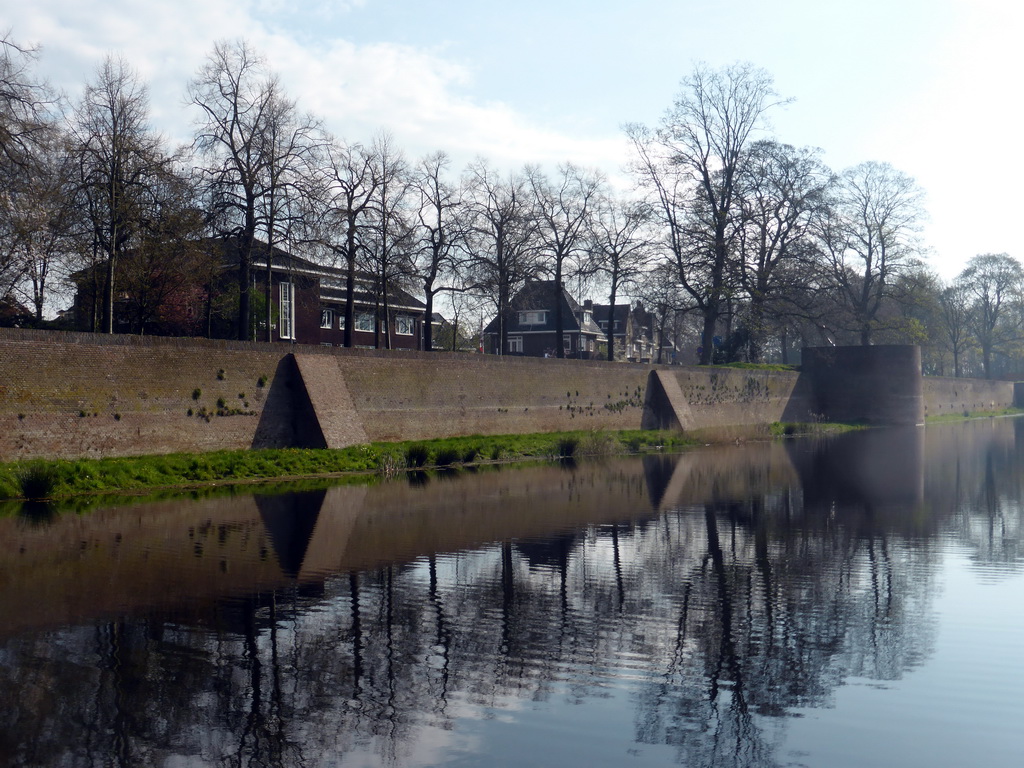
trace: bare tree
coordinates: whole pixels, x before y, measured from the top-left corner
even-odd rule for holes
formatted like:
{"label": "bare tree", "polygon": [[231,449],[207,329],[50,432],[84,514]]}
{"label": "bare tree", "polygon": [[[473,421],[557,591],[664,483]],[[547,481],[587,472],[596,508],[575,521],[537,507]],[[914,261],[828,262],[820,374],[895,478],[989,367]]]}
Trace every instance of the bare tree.
{"label": "bare tree", "polygon": [[413,237],[407,206],[410,189],[408,165],[403,154],[395,145],[392,136],[380,133],[373,142],[371,172],[375,178],[375,191],[370,207],[373,222],[365,230],[365,246],[362,252],[367,273],[372,276],[375,306],[374,321],[375,347],[392,348],[391,329],[391,289],[408,279],[413,271],[412,265]]}
{"label": "bare tree", "polygon": [[274,88],[266,112],[265,128],[257,137],[260,152],[265,159],[260,168],[259,197],[257,204],[259,227],[265,234],[267,247],[264,302],[265,306],[265,341],[272,341],[272,273],[274,249],[280,242],[291,243],[297,230],[304,225],[308,212],[318,151],[323,145],[322,131],[318,121],[310,115],[300,115],[295,102],[287,98],[279,86]]}
{"label": "bare tree", "polygon": [[635,124],[626,129],[636,155],[632,170],[642,185],[652,193],[667,233],[667,242],[678,272],[678,279],[704,317],[700,361],[704,365],[712,361],[713,340],[726,296],[733,234],[737,217],[737,182],[744,151],[756,131],[763,126],[765,113],[782,102],[774,90],[770,74],[749,64],[736,64],[718,71],[701,64],[682,83],[682,90],[656,132]]}
{"label": "bare tree", "polygon": [[606,275],[608,282],[610,311],[606,336],[607,358],[610,362],[616,358],[614,316],[616,300],[621,291],[636,287],[639,280],[648,270],[657,250],[653,234],[649,228],[654,214],[647,203],[639,201],[627,201],[604,196],[598,203],[595,209],[589,239],[589,244],[595,268]]}
{"label": "bare tree", "polygon": [[470,218],[468,248],[475,281],[488,292],[497,310],[497,353],[501,355],[507,348],[510,298],[538,268],[536,261],[536,223],[529,206],[529,192],[524,178],[516,173],[504,178],[479,159],[468,167],[466,174],[467,200]]}
{"label": "bare tree", "polygon": [[0,36],[0,173],[7,177],[12,168],[29,162],[39,141],[45,141],[52,129],[53,121],[49,110],[57,104],[57,97],[46,83],[36,79],[31,70],[33,64],[38,55],[38,48],[21,45],[13,39],[9,31]]}
{"label": "bare tree", "polygon": [[968,324],[981,349],[983,367],[986,378],[992,378],[992,358],[994,353],[1019,340],[1024,336],[1024,328],[1021,323],[1021,308],[1024,301],[1024,269],[1018,261],[1006,254],[983,254],[972,258],[965,269],[958,277],[956,282],[969,298]]}
{"label": "bare tree", "polygon": [[343,341],[345,347],[353,347],[353,330],[355,322],[354,302],[358,258],[366,239],[363,233],[368,224],[379,181],[374,171],[375,158],[373,152],[359,145],[343,146],[336,143],[328,143],[325,160],[321,168],[322,175],[319,225],[321,241],[333,255],[344,260],[346,273],[344,334]]}
{"label": "bare tree", "polygon": [[813,265],[811,228],[816,218],[823,213],[832,174],[820,160],[818,150],[796,148],[769,139],[751,144],[738,173],[738,196],[741,213],[737,239],[739,254],[740,284],[748,301],[745,328],[747,335],[747,357],[750,362],[760,362],[771,315],[786,314],[785,307],[798,298],[808,281]]}
{"label": "bare tree", "polygon": [[894,278],[904,266],[910,264],[920,249],[917,235],[924,214],[922,207],[923,193],[912,178],[885,163],[866,162],[844,171],[840,176],[828,212],[818,223],[818,240],[824,262],[839,299],[851,313],[861,344],[870,345],[884,300],[890,296]]}
{"label": "bare tree", "polygon": [[[563,340],[565,323],[563,312],[562,291],[564,279],[581,275],[586,265],[586,247],[594,206],[604,184],[604,177],[596,172],[587,172],[570,163],[558,166],[556,178],[553,182],[535,166],[527,167],[525,174],[532,196],[533,213],[536,220],[540,263],[553,277],[553,310],[556,339]],[[555,345],[557,357],[564,358],[564,344],[560,341]]]}
{"label": "bare tree", "polygon": [[202,302],[209,285],[222,262],[222,256],[201,239],[206,220],[198,202],[198,194],[189,175],[168,171],[152,178],[148,191],[150,200],[132,247],[123,255],[118,265],[119,294],[123,296],[124,319],[131,333],[155,333],[192,336],[203,330]]}
{"label": "bare tree", "polygon": [[970,299],[966,284],[961,281],[954,281],[940,291],[938,298],[940,310],[941,336],[953,357],[954,377],[962,376],[962,358],[970,339],[969,321],[970,315]]}
{"label": "bare tree", "polygon": [[44,308],[56,285],[66,276],[73,263],[71,256],[76,251],[74,235],[79,212],[75,204],[73,165],[66,153],[65,137],[54,134],[50,141],[38,140],[28,164],[19,165],[16,172],[6,181],[6,193],[0,197],[0,298],[12,293],[30,306],[36,323],[43,321]]}
{"label": "bare tree", "polygon": [[168,171],[169,160],[162,151],[162,140],[150,131],[148,124],[148,92],[133,69],[123,59],[108,57],[101,65],[93,82],[87,85],[81,102],[75,111],[73,130],[80,192],[88,212],[93,246],[103,256],[105,267],[101,328],[104,333],[113,333],[116,264],[130,247],[136,244],[151,197],[151,187],[155,179]]}
{"label": "bare tree", "polygon": [[189,101],[201,110],[194,141],[196,148],[208,159],[208,165],[202,169],[208,186],[211,203],[223,233],[233,235],[238,243],[238,291],[237,336],[241,339],[253,339],[250,289],[252,281],[253,248],[259,223],[259,207],[270,162],[267,137],[275,107],[280,105],[278,80],[268,72],[262,59],[245,41],[230,42],[217,42],[208,58],[188,87]]}
{"label": "bare tree", "polygon": [[[414,171],[412,183],[419,200],[417,207],[416,248],[416,272],[423,290],[426,304],[423,343],[424,350],[431,351],[434,345],[432,320],[436,297],[440,292],[463,290],[453,283],[460,270],[461,262],[459,258],[466,241],[466,207],[460,191],[444,177],[450,168],[450,160],[446,153],[436,152],[422,159]],[[456,343],[457,329],[453,329],[452,344]]]}

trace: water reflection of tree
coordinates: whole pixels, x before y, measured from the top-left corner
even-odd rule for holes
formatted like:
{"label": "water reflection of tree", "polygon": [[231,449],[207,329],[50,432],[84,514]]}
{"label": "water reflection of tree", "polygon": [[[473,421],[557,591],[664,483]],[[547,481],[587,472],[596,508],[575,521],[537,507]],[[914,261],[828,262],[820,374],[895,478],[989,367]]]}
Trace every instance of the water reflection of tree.
{"label": "water reflection of tree", "polygon": [[467,712],[493,712],[515,701],[586,701],[627,680],[633,697],[635,741],[673,746],[680,763],[713,766],[774,766],[787,715],[795,708],[828,706],[838,685],[851,676],[895,680],[928,656],[935,630],[929,604],[938,546],[927,533],[950,524],[985,557],[1009,559],[1007,540],[1019,527],[1021,457],[1015,442],[977,436],[939,459],[940,471],[925,478],[923,504],[894,510],[876,495],[829,496],[827,481],[816,486],[809,501],[805,486],[781,481],[778,472],[742,466],[692,469],[690,484],[710,488],[703,501],[687,500],[648,520],[624,508],[622,522],[597,525],[544,542],[504,541],[472,552],[426,555],[412,563],[329,577],[320,585],[279,590],[220,604],[208,622],[172,616],[117,621],[9,642],[0,654],[0,759],[15,765],[157,764],[176,754],[210,765],[324,765],[361,753],[382,764],[403,764],[415,754],[427,729],[448,734]]}

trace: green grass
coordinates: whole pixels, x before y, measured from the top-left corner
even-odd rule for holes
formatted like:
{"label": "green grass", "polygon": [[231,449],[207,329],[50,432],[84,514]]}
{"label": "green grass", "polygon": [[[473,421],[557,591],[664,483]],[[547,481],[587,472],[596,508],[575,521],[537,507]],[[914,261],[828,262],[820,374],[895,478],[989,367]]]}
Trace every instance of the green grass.
{"label": "green grass", "polygon": [[727,368],[732,368],[748,370],[755,370],[778,371],[796,372],[800,370],[800,366],[785,364],[767,364],[740,362],[733,362],[719,365],[714,367]]}
{"label": "green grass", "polygon": [[978,411],[966,411],[926,417],[926,423],[939,423],[955,421],[962,421],[966,419],[975,419],[980,418],[1024,415],[1024,409],[1012,408],[1013,407],[991,411],[980,410]]}
{"label": "green grass", "polygon": [[[0,464],[0,500],[35,498],[64,499],[80,496],[164,488],[189,488],[217,484],[289,478],[311,478],[349,474],[392,474],[412,468],[452,467],[498,461],[546,460],[566,456],[566,445],[573,444],[571,456],[578,457],[684,447],[693,444],[684,434],[635,430],[620,432],[578,432],[522,435],[476,436],[398,443],[372,443],[336,450],[285,449],[221,451],[199,454],[174,454],[155,456],[43,461],[37,460]],[[24,484],[28,475],[42,479],[28,494]]]}
{"label": "green grass", "polygon": [[773,437],[787,437],[832,434],[850,431],[864,428],[863,425],[843,423],[821,422],[774,422],[769,425],[769,434]]}

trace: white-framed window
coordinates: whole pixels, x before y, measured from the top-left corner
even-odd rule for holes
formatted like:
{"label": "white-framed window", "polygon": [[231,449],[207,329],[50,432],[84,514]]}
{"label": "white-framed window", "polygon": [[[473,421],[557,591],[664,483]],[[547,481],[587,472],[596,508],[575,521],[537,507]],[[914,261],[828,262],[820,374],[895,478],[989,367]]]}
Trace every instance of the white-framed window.
{"label": "white-framed window", "polygon": [[589,324],[592,320],[592,312],[586,309],[583,313],[583,325]]}
{"label": "white-framed window", "polygon": [[572,348],[572,334],[563,334],[563,345],[566,353],[570,352]]}
{"label": "white-framed window", "polygon": [[395,332],[399,335],[413,335],[414,331],[414,321],[412,317],[404,315],[398,315],[395,319]]}
{"label": "white-framed window", "polygon": [[531,310],[529,311],[519,311],[519,325],[537,325],[546,323],[547,310]]}
{"label": "white-framed window", "polygon": [[361,312],[356,314],[355,323],[355,330],[361,331],[374,332],[374,319],[372,314],[367,312]]}
{"label": "white-framed window", "polygon": [[279,285],[280,338],[285,339],[294,339],[294,291],[293,284],[289,282],[281,282]]}
{"label": "white-framed window", "polygon": [[508,341],[509,353],[523,353],[523,336],[509,336]]}
{"label": "white-framed window", "polygon": [[334,310],[329,308],[321,308],[321,318],[320,327],[323,329],[332,329],[334,325]]}

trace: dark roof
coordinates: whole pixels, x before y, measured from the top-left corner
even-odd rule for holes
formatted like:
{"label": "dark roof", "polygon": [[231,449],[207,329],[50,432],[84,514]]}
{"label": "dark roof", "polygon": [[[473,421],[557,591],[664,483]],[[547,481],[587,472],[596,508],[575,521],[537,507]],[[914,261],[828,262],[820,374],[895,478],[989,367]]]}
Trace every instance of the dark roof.
{"label": "dark roof", "polygon": [[[343,302],[345,298],[345,276],[344,271],[339,269],[334,274],[322,275],[321,288],[321,299],[328,301],[338,301]],[[388,303],[392,309],[414,309],[421,312],[428,306],[407,291],[392,283],[388,288]],[[355,274],[355,304],[362,306],[374,306],[375,299],[373,286],[375,281],[370,275],[363,273]]]}
{"label": "dark roof", "polygon": [[[321,300],[344,302],[345,292],[346,270],[331,265],[319,264],[308,259],[291,254],[275,245],[272,254],[272,270],[286,272],[319,279]],[[422,311],[427,307],[424,303],[393,282],[389,287],[389,304],[392,309]],[[357,305],[372,306],[375,302],[375,276],[362,272],[357,273],[354,298]],[[268,246],[263,241],[254,240],[253,269],[266,269]],[[225,239],[225,258],[237,258],[237,238]]]}
{"label": "dark roof", "polygon": [[[616,304],[614,307],[613,320],[620,322],[620,328],[625,329],[625,324],[631,309],[630,305],[628,304]],[[609,318],[609,313],[610,305],[593,304],[593,317],[596,322],[606,322]]]}

